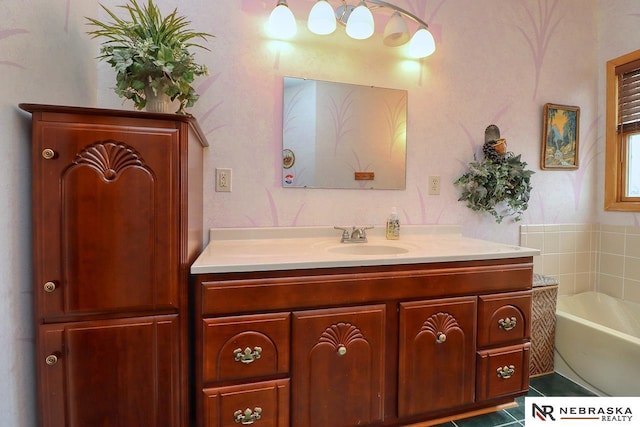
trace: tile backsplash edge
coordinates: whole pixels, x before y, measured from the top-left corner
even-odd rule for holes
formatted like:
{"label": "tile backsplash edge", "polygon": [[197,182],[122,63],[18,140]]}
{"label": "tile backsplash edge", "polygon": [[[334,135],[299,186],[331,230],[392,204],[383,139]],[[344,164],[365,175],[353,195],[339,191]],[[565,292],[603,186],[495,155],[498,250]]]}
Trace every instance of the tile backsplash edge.
{"label": "tile backsplash edge", "polygon": [[534,257],[534,272],[556,278],[559,282],[559,294],[571,294],[596,290],[622,299],[640,303],[640,227],[599,224],[529,224],[520,226],[520,245],[541,250],[541,255]]}

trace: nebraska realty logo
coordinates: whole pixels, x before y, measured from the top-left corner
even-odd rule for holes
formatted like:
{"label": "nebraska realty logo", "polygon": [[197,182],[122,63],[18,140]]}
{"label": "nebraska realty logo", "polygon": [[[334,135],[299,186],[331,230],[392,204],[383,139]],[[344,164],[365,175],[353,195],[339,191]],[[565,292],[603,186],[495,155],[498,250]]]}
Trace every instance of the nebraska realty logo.
{"label": "nebraska realty logo", "polygon": [[617,426],[621,425],[628,426],[635,426],[640,425],[640,397],[525,397],[525,423],[527,427],[538,426],[577,426],[581,427],[598,426]]}

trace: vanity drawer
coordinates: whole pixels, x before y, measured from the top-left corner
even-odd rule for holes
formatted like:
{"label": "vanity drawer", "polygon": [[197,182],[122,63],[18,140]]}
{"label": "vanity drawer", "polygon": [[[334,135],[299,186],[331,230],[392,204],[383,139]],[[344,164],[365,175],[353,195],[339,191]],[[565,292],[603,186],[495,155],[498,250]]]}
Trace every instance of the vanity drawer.
{"label": "vanity drawer", "polygon": [[203,323],[202,332],[202,383],[258,377],[287,373],[289,369],[290,313],[276,313],[274,314],[251,315],[201,319]]}
{"label": "vanity drawer", "polygon": [[485,295],[479,296],[478,315],[478,338],[477,343],[479,347],[490,346],[528,339],[530,335],[530,325],[532,298],[531,291]]}
{"label": "vanity drawer", "polygon": [[477,368],[476,401],[486,400],[524,391],[528,389],[529,373],[529,363],[530,343],[511,346],[477,352]]}
{"label": "vanity drawer", "polygon": [[228,427],[255,424],[264,427],[289,427],[289,379],[282,380],[270,381],[203,390],[204,400],[204,427]]}

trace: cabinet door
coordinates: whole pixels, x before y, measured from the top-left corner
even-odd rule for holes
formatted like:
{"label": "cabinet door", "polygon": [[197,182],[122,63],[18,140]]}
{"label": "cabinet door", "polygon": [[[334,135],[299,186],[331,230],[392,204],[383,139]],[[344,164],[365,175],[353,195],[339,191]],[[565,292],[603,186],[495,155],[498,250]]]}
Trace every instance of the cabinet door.
{"label": "cabinet door", "polygon": [[179,355],[174,342],[178,339],[179,329],[177,316],[162,316],[108,321],[80,322],[39,326],[40,346],[37,363],[39,374],[39,390],[41,413],[41,426],[46,427],[85,427],[89,426],[116,427],[130,426],[173,427],[180,425],[180,406]]}
{"label": "cabinet door", "polygon": [[178,209],[178,133],[176,129],[129,127],[100,124],[78,124],[40,121],[34,133],[33,159],[34,173],[33,181],[36,300],[41,318],[68,315],[178,307]]}
{"label": "cabinet door", "polygon": [[437,300],[401,303],[400,307],[398,412],[401,417],[420,414],[454,407],[474,402],[475,364],[475,336],[476,300],[475,296]]}
{"label": "cabinet door", "polygon": [[292,426],[333,427],[362,425],[383,421],[383,396],[385,349],[385,305],[377,305],[342,309],[330,309],[296,312],[293,317],[293,337],[292,390]]}

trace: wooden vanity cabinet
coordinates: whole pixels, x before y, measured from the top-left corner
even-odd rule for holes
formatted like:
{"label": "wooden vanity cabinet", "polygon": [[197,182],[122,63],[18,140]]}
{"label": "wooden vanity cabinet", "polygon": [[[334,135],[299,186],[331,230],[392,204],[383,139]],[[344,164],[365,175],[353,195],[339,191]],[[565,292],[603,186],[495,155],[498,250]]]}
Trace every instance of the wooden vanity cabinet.
{"label": "wooden vanity cabinet", "polygon": [[[532,257],[505,259],[382,266],[197,274],[194,281],[195,367],[196,418],[198,427],[228,427],[239,423],[283,427],[403,426],[507,403],[528,391],[528,377],[520,373],[528,353]],[[499,319],[517,317],[506,338],[492,329]],[[518,365],[511,378],[498,377],[497,369],[507,367],[502,376],[508,376],[512,365]],[[224,360],[230,361],[221,369]]]}
{"label": "wooden vanity cabinet", "polygon": [[32,113],[32,182],[34,289],[37,377],[40,425],[53,427],[120,426],[189,426],[188,359],[188,324],[187,307],[189,268],[202,248],[202,150],[206,142],[195,120],[184,116],[113,110],[28,104],[20,104],[21,109]]}

